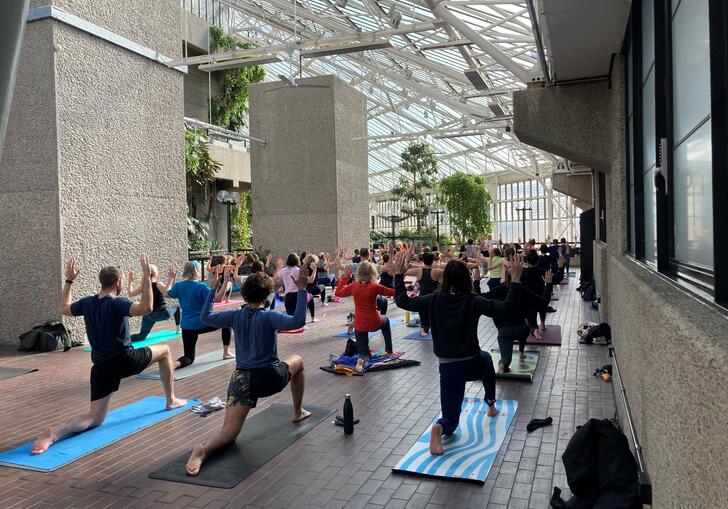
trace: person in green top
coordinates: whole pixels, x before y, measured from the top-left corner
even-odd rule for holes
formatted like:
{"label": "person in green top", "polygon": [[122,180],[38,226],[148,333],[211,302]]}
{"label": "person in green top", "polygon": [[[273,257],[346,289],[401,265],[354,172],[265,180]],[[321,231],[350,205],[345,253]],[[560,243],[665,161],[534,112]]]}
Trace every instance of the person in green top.
{"label": "person in green top", "polygon": [[489,252],[488,266],[489,278],[487,282],[488,287],[492,290],[501,284],[501,282],[503,259],[500,249],[492,246]]}

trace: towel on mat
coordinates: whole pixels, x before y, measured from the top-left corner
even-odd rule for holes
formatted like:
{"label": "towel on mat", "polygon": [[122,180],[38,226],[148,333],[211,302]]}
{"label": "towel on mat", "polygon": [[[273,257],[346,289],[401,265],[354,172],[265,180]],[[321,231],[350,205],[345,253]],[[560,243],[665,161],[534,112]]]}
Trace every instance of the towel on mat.
{"label": "towel on mat", "polygon": [[401,359],[405,352],[396,352],[386,355],[381,352],[371,350],[372,356],[369,362],[365,364],[363,371],[359,373],[354,370],[359,357],[358,353],[351,356],[331,354],[329,357],[330,365],[322,367],[323,370],[338,374],[350,376],[360,376],[369,371],[374,371],[419,365],[419,361]]}

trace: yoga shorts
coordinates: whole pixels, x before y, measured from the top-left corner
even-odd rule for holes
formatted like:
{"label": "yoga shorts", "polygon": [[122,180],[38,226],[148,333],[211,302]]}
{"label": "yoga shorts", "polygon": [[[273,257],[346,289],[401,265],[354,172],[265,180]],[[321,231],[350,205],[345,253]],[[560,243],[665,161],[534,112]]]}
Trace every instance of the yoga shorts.
{"label": "yoga shorts", "polygon": [[233,372],[229,384],[227,398],[227,406],[248,406],[255,409],[258,398],[270,396],[281,392],[288,384],[290,380],[289,366],[283,361],[269,367],[246,370],[237,369]]}
{"label": "yoga shorts", "polygon": [[121,379],[126,378],[141,373],[150,364],[152,357],[152,350],[148,347],[142,347],[142,348],[130,349],[98,364],[94,364],[91,369],[90,379],[91,389],[91,401],[99,400],[108,396],[119,389]]}

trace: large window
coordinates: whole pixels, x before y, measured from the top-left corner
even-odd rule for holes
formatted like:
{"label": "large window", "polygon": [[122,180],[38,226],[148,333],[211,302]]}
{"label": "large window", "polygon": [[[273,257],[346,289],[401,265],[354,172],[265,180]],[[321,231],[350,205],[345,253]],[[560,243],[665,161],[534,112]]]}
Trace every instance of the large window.
{"label": "large window", "polygon": [[726,181],[728,117],[727,80],[728,75],[726,26],[728,22],[728,6],[720,0],[637,0],[632,3],[632,11],[625,41],[627,83],[625,107],[629,205],[629,251],[633,256],[705,296],[712,295],[717,302],[725,305],[728,294],[725,263],[715,257],[716,246],[725,241],[726,229],[725,213],[716,208],[714,186]]}
{"label": "large window", "polygon": [[[578,242],[579,238],[578,218],[581,210],[574,205],[572,198],[552,190],[551,178],[546,178],[543,182],[539,180],[523,181],[498,185],[496,196],[498,200],[498,215],[496,221],[494,238],[507,242],[525,241],[532,238],[540,242],[555,238],[565,238],[572,242]],[[526,234],[524,240],[524,214]]]}

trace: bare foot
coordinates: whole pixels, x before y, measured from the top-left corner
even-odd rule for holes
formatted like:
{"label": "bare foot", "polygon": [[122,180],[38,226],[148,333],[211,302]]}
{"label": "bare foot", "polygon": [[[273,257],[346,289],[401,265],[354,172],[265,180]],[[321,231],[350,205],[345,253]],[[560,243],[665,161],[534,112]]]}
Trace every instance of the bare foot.
{"label": "bare foot", "polygon": [[318,322],[318,320],[314,318],[312,318],[309,323],[313,323]]}
{"label": "bare foot", "polygon": [[499,363],[498,365],[497,372],[502,374],[506,372],[506,369],[504,364],[503,363]]}
{"label": "bare foot", "polygon": [[393,352],[389,351],[386,351],[385,349],[384,355],[393,355]]}
{"label": "bare foot", "polygon": [[186,471],[188,475],[192,476],[196,476],[199,472],[202,464],[205,458],[205,451],[203,445],[199,444],[194,447],[191,455],[186,465]]}
{"label": "bare foot", "polygon": [[225,351],[223,355],[223,360],[232,359],[235,357],[235,356],[228,351]]}
{"label": "bare foot", "polygon": [[522,362],[523,361],[526,359],[526,355],[525,352],[520,352],[519,354],[519,358]]}
{"label": "bare foot", "polygon": [[44,453],[54,442],[54,433],[52,428],[47,428],[42,431],[38,437],[34,442],[32,446],[31,453],[33,455],[38,455]]}
{"label": "bare foot", "polygon": [[442,440],[442,431],[443,433],[442,424],[437,423],[432,426],[430,440],[430,444],[429,446],[431,455],[440,455],[444,454],[444,450]]}
{"label": "bare foot", "polygon": [[538,328],[533,331],[533,336],[538,340],[543,340],[543,338],[539,329]]}
{"label": "bare foot", "polygon": [[424,331],[424,329],[420,329],[420,336],[423,337],[427,337],[429,333]]}
{"label": "bare foot", "polygon": [[175,370],[180,369],[181,365],[181,362],[177,361],[174,361],[173,364],[173,369]]}
{"label": "bare foot", "polygon": [[355,371],[359,373],[363,372],[365,362],[361,359],[358,359],[355,367]]}
{"label": "bare foot", "polygon": [[310,412],[302,408],[301,407],[301,411],[297,413],[294,413],[294,416],[292,420],[294,422],[299,422],[304,420],[310,416],[311,414]]}
{"label": "bare foot", "polygon": [[487,416],[492,417],[496,416],[499,412],[497,408],[494,406],[489,406],[486,414]]}
{"label": "bare foot", "polygon": [[185,400],[174,397],[171,399],[172,400],[167,402],[166,409],[169,410],[185,406],[188,402]]}
{"label": "bare foot", "polygon": [[541,324],[540,330],[542,331],[546,331],[547,328],[545,324]]}

